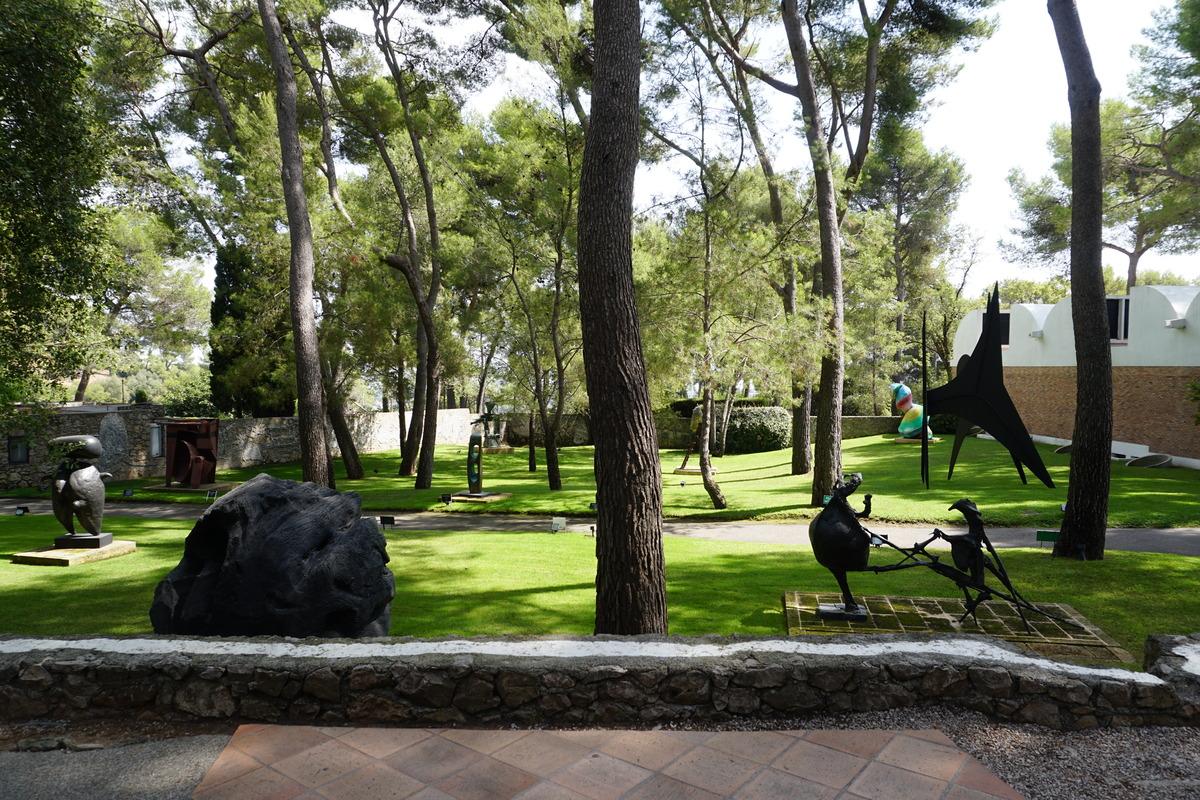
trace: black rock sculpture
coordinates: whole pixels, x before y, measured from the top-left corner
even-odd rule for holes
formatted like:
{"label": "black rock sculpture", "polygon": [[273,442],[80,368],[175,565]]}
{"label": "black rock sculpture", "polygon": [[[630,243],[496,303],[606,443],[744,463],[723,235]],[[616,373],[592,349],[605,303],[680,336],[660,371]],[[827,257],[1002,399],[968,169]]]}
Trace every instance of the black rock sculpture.
{"label": "black rock sculpture", "polygon": [[387,636],[390,625],[390,603],[394,594],[394,577],[388,568],[385,541],[373,518],[362,518],[359,495],[260,474],[216,501],[198,521],[185,542],[183,559],[157,587],[150,615],[155,633],[223,636],[354,637]]}
{"label": "black rock sculpture", "polygon": [[[64,459],[57,468],[51,483],[51,503],[54,514],[69,534],[55,539],[55,548],[99,548],[112,543],[112,533],[102,533],[105,498],[104,479],[112,477],[111,473],[101,472],[91,462],[102,457],[102,445],[97,437],[89,435],[69,435],[51,439],[51,444],[65,450]],[[76,533],[75,517],[87,533]]]}

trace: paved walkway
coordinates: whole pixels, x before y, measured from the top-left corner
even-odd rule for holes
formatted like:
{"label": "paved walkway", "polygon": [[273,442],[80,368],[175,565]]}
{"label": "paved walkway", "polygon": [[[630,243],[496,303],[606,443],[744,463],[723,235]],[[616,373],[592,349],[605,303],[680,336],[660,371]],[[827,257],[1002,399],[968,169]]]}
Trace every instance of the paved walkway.
{"label": "paved walkway", "polygon": [[[665,520],[664,533],[669,536],[776,544],[807,544],[807,521],[772,522],[728,521],[712,522]],[[550,530],[552,517],[484,514],[450,511],[417,513],[405,512],[371,511],[365,515],[393,517],[396,529],[529,531]],[[1139,528],[1109,528],[1106,537],[1106,549],[1200,556],[1200,527],[1159,529]],[[202,505],[118,502],[106,506],[106,516],[195,520],[208,508]],[[927,538],[934,526],[891,525],[867,520],[863,521],[868,529],[886,535],[895,544],[906,547]],[[995,547],[1037,547],[1036,528],[987,528],[988,537]],[[49,501],[0,498],[0,514],[12,514],[19,505],[36,514],[52,514]],[[588,533],[595,524],[594,518],[566,518],[566,533]],[[940,526],[945,533],[965,533],[966,527]]]}
{"label": "paved walkway", "polygon": [[514,730],[332,728],[249,725],[241,726],[194,793],[195,800],[247,800],[254,798],[317,800],[404,798],[415,800],[779,800],[851,798],[889,800],[955,798],[959,800],[1019,800],[1021,796],[938,731],[843,730],[742,732],[582,730],[576,731]]}

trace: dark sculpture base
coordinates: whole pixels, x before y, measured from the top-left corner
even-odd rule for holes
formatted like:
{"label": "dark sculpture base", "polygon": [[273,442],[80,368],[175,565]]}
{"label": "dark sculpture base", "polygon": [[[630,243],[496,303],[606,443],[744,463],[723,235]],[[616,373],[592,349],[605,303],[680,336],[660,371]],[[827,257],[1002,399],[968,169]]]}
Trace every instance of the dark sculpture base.
{"label": "dark sculpture base", "polygon": [[54,549],[97,549],[107,546],[112,543],[113,539],[112,533],[103,532],[99,534],[69,534],[57,537],[54,541]]}
{"label": "dark sculpture base", "polygon": [[818,603],[817,614],[818,618],[829,619],[855,621],[865,621],[868,617],[868,613],[866,608],[862,606],[857,606],[852,610],[848,611],[843,603]]}

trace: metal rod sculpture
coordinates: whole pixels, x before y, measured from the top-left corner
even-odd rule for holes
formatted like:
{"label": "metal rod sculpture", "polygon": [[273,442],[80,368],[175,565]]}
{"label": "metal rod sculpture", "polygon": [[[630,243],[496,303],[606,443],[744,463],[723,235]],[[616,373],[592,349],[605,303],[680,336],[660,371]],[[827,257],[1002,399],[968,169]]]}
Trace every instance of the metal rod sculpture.
{"label": "metal rod sculpture", "polygon": [[[986,536],[980,512],[971,500],[963,498],[949,508],[963,514],[969,524],[966,534],[947,534],[935,528],[927,539],[907,548],[895,544],[884,535],[869,531],[859,520],[869,515],[871,495],[865,495],[864,512],[855,512],[847,499],[861,483],[863,477],[858,473],[846,476],[835,485],[830,502],[810,524],[809,537],[817,561],[832,572],[842,591],[843,604],[827,616],[865,616],[849,591],[846,573],[852,571],[888,572],[916,567],[926,567],[954,582],[965,594],[965,612],[958,622],[963,622],[969,616],[974,617],[979,604],[994,597],[1007,601],[1015,606],[1027,631],[1033,632],[1024,612],[1030,611],[1074,627],[1082,626],[1045,611],[1028,602],[1013,585],[998,554]],[[888,546],[904,557],[898,563],[881,566],[869,566],[870,546]],[[950,545],[952,564],[942,561],[942,557],[927,550],[928,545],[941,539]],[[1003,590],[987,585],[988,573],[1001,583]]]}

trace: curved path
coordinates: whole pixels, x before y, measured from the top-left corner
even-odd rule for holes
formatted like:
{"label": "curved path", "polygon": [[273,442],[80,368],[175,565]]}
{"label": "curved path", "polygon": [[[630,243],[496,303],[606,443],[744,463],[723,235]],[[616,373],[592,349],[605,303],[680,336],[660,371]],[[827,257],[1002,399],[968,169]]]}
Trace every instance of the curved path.
{"label": "curved path", "polygon": [[[785,521],[779,522],[664,520],[665,535],[691,538],[776,544],[808,545],[806,521]],[[397,529],[421,530],[544,531],[551,529],[551,517],[485,514],[450,511],[420,512],[397,512],[371,511],[367,516],[392,516]],[[1106,537],[1106,549],[1112,550],[1200,556],[1200,528],[1109,528]],[[106,506],[106,516],[193,520],[202,515],[206,505],[117,502]],[[867,529],[887,536],[896,545],[906,547],[927,538],[935,526],[895,525],[864,520]],[[994,547],[1037,547],[1036,528],[989,528],[987,534]],[[50,501],[3,498],[0,502],[0,514],[13,514],[18,506],[26,506],[32,514],[51,514]],[[594,518],[567,517],[565,532],[588,534],[595,524]],[[966,533],[966,527],[940,526],[945,533]]]}

